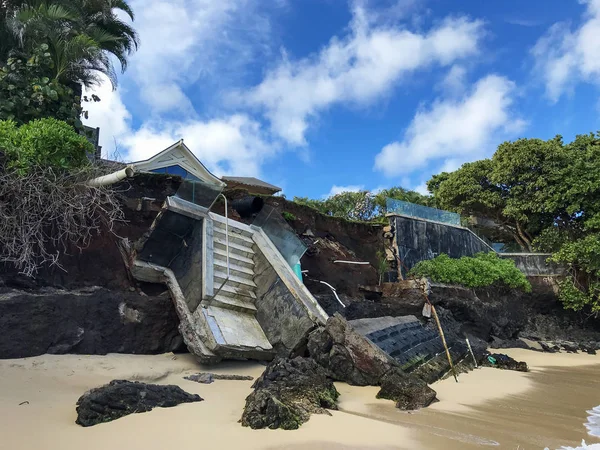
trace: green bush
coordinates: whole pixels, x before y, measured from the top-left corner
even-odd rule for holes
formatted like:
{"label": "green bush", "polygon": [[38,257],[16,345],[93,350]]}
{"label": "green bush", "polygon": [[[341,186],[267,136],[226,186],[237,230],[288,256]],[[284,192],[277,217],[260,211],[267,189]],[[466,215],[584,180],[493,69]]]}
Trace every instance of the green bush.
{"label": "green bush", "polygon": [[287,221],[294,221],[296,220],[296,216],[294,214],[287,212],[283,212],[282,214],[283,218]]}
{"label": "green bush", "polygon": [[512,260],[500,258],[496,253],[479,253],[472,257],[462,257],[458,259],[454,259],[445,254],[440,255],[433,259],[419,262],[410,272],[411,277],[426,277],[435,282],[450,284],[457,284],[472,288],[499,285],[522,289],[527,292],[531,292],[531,285],[523,273],[517,268]]}
{"label": "green bush", "polygon": [[61,170],[67,170],[88,164],[87,154],[94,151],[93,145],[83,136],[79,135],[71,126],[64,122],[51,118],[45,118],[32,121],[19,127],[12,121],[0,121],[0,151],[4,152],[8,169],[14,169],[23,174],[28,173],[33,167],[49,167]]}

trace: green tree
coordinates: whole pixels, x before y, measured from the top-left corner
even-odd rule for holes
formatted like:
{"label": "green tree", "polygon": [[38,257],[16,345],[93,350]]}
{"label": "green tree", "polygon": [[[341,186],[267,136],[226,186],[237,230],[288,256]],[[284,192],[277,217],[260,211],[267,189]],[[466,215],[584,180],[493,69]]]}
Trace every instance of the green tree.
{"label": "green tree", "polygon": [[40,48],[34,50],[32,56],[27,59],[22,56],[11,58],[7,61],[7,65],[0,69],[0,120],[13,120],[19,125],[38,118],[47,117],[53,117],[66,122],[78,129],[82,127],[80,119],[82,109],[80,99],[71,88],[47,76],[53,63],[46,44],[42,44]]}
{"label": "green tree", "polygon": [[323,200],[319,200],[309,199],[305,197],[294,197],[294,202],[308,206],[324,214],[328,215],[356,221],[375,221],[382,220],[387,212],[387,198],[395,199],[423,205],[427,205],[430,198],[416,192],[399,187],[393,187],[388,189],[382,190],[375,194],[365,190],[357,192],[343,192],[329,197]]}
{"label": "green tree", "polygon": [[117,12],[122,11],[133,20],[133,12],[125,0],[27,0],[6,10],[4,22],[0,23],[0,34],[8,37],[0,47],[0,61],[5,61],[11,53],[20,52],[29,54],[42,44],[47,44],[53,61],[52,73],[51,77],[66,84],[77,84],[90,85],[98,82],[98,73],[106,74],[115,85],[116,78],[111,55],[119,59],[123,71],[127,65],[127,57],[138,47],[138,38],[134,29],[118,17]]}
{"label": "green tree", "polygon": [[522,139],[501,144],[491,159],[466,164],[456,171],[435,176],[428,182],[428,188],[433,194],[435,204],[464,214],[471,214],[493,220],[510,232],[523,249],[554,252],[552,260],[568,265],[569,273],[566,280],[561,284],[560,297],[567,308],[585,310],[595,314],[600,312],[600,202],[600,134],[578,135],[572,143],[564,144],[561,135],[546,141],[538,139]]}

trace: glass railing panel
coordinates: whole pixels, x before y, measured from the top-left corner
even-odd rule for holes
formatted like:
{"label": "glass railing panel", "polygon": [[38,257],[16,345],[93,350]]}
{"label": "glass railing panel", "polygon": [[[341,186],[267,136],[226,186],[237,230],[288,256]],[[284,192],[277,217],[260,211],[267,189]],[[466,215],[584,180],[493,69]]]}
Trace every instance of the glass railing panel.
{"label": "glass railing panel", "polygon": [[255,218],[253,225],[262,228],[265,233],[270,239],[292,269],[299,263],[301,258],[307,249],[306,245],[299,239],[295,232],[276,209],[266,204]]}

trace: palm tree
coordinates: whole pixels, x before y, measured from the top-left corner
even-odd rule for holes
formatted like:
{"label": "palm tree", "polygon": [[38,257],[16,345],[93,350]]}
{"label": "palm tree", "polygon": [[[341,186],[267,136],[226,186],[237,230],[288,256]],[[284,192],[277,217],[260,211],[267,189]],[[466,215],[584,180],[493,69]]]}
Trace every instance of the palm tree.
{"label": "palm tree", "polygon": [[111,55],[119,60],[123,72],[127,66],[127,57],[138,48],[138,35],[133,28],[118,18],[116,13],[119,9],[124,12],[133,20],[133,12],[125,0],[4,0],[8,6],[0,11],[0,35],[9,37],[0,47],[0,61],[5,61],[10,51],[29,53],[43,43],[47,44],[53,63],[54,78],[81,91],[81,85],[89,86],[98,83],[100,74],[106,74],[115,87],[116,83],[116,75],[111,59]]}

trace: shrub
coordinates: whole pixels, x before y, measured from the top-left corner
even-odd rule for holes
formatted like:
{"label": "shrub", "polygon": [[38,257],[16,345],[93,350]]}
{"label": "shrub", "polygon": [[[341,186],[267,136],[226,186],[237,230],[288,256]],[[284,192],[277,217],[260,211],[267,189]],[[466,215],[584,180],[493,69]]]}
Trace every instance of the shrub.
{"label": "shrub", "polygon": [[88,164],[87,153],[93,153],[94,149],[92,144],[83,136],[79,135],[71,126],[64,122],[51,118],[45,118],[32,121],[19,127],[12,121],[6,121],[0,122],[0,148],[5,154],[8,169],[13,169],[22,175],[28,173],[32,167],[48,167],[59,170],[66,170],[80,167]]}
{"label": "shrub", "polygon": [[512,260],[500,258],[496,253],[479,253],[472,257],[462,257],[458,259],[454,259],[445,254],[440,255],[433,259],[419,262],[410,272],[411,277],[426,277],[435,282],[451,284],[459,284],[470,288],[500,285],[521,289],[527,292],[531,292],[531,285],[523,273],[517,268]]}
{"label": "shrub", "polygon": [[283,212],[282,214],[283,218],[287,221],[294,221],[296,220],[296,216],[294,214],[287,212]]}

